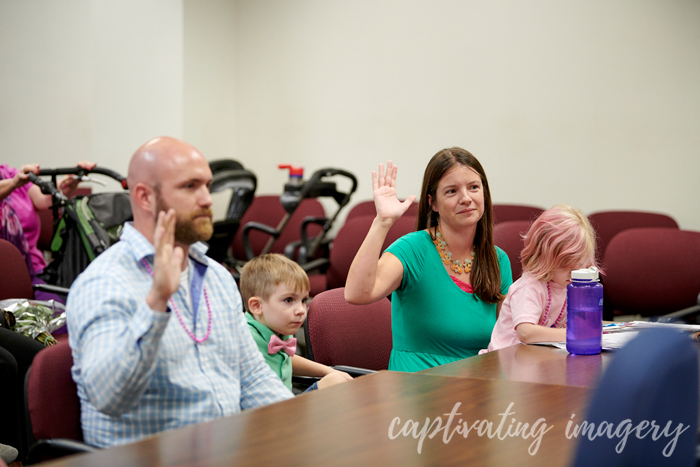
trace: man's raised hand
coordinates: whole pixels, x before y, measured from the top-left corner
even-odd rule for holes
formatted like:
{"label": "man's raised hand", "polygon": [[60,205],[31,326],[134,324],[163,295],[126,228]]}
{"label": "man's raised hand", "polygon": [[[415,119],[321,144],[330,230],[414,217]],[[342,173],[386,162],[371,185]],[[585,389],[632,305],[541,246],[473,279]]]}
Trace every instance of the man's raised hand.
{"label": "man's raised hand", "polygon": [[153,285],[146,299],[151,309],[158,311],[166,311],[168,299],[178,290],[184,253],[182,248],[174,245],[174,236],[176,221],[175,211],[171,209],[166,213],[161,211],[158,215],[153,238],[155,251],[153,271]]}

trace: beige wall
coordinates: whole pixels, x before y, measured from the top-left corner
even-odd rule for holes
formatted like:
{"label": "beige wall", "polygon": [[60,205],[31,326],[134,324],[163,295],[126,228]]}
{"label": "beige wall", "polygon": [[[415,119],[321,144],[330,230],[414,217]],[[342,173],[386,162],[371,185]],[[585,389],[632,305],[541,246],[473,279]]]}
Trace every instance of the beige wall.
{"label": "beige wall", "polygon": [[[361,176],[362,186],[356,199],[371,198],[369,173],[378,162],[391,157],[401,168],[399,187],[403,196],[419,193],[422,172],[429,157],[441,148],[456,145],[471,150],[487,169],[495,202],[523,202],[547,207],[560,202],[574,203],[587,212],[609,209],[644,209],[671,213],[684,228],[699,230],[700,170],[700,27],[700,3],[688,1],[471,1],[373,0],[337,1],[313,0],[286,2],[253,0],[236,2],[236,155],[259,174],[271,171],[278,160],[302,164],[310,170],[329,165],[343,167]],[[269,192],[283,182],[282,174],[262,187]]]}
{"label": "beige wall", "polygon": [[117,2],[105,0],[0,0],[0,155],[0,160],[16,166],[24,162],[37,162],[46,167],[69,166],[82,159],[89,159],[125,175],[130,156],[139,145],[151,137],[166,134],[182,137],[183,113],[183,3],[166,0],[121,0]]}
{"label": "beige wall", "polygon": [[354,200],[370,199],[369,174],[379,161],[391,158],[400,165],[399,194],[418,194],[422,172],[429,157],[441,148],[456,145],[472,150],[488,171],[494,202],[519,202],[547,207],[560,202],[574,203],[587,212],[610,209],[654,210],[672,214],[685,229],[700,230],[698,175],[700,171],[700,53],[700,2],[676,0],[555,1],[299,0],[196,1],[0,0],[0,148],[2,160],[16,165],[28,159],[55,166],[86,157],[123,172],[134,148],[153,135],[169,134],[190,140],[210,158],[235,157],[259,176],[259,193],[279,193],[286,177],[275,164],[287,162],[305,166],[309,174],[320,167],[339,167],[356,173],[362,185]]}

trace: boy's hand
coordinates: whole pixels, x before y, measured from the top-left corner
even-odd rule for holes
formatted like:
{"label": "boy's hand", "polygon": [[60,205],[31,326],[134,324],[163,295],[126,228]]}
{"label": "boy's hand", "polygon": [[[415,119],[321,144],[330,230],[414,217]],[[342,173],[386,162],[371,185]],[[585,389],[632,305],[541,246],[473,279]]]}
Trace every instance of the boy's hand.
{"label": "boy's hand", "polygon": [[349,374],[341,371],[333,370],[325,376],[320,380],[318,382],[318,389],[323,389],[331,386],[349,381],[353,379]]}

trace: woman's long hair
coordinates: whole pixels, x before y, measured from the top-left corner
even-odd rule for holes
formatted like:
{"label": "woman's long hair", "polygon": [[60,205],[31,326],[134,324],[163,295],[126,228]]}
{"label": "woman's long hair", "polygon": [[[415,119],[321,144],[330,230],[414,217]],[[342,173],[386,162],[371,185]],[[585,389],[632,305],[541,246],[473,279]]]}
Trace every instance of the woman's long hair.
{"label": "woman's long hair", "polygon": [[431,229],[439,224],[439,213],[433,210],[429,200],[435,201],[438,184],[445,174],[459,164],[470,168],[479,174],[482,182],[484,195],[484,212],[477,225],[474,241],[475,255],[474,265],[471,271],[471,280],[474,294],[482,300],[488,303],[495,303],[504,299],[501,289],[501,279],[499,263],[493,240],[493,215],[491,195],[485,171],[479,162],[469,151],[456,147],[444,149],[433,156],[425,170],[419,203],[416,230],[428,229],[430,235],[434,238]]}

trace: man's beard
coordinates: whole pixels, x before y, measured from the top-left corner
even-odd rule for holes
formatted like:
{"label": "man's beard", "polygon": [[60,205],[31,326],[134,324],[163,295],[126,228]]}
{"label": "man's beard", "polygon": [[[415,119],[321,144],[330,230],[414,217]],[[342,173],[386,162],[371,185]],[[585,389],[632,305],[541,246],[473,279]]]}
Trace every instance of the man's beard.
{"label": "man's beard", "polygon": [[[182,215],[176,212],[176,223],[174,235],[175,241],[184,245],[191,245],[199,241],[206,241],[210,239],[213,233],[213,224],[212,220],[213,214],[211,208],[204,208],[188,215]],[[157,192],[156,211],[156,219],[159,212],[161,211],[168,212],[169,208]],[[209,217],[196,217],[205,215]]]}

